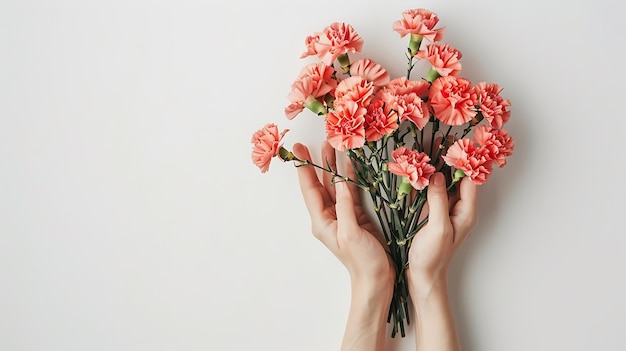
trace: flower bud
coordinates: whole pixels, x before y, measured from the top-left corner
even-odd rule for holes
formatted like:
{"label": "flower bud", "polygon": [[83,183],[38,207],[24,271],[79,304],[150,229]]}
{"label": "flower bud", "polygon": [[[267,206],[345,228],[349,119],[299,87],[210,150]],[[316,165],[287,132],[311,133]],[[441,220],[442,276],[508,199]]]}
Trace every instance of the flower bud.
{"label": "flower bud", "polygon": [[416,34],[411,34],[408,48],[409,54],[411,57],[416,55],[416,54],[419,50],[423,37],[422,35]]}
{"label": "flower bud", "polygon": [[346,72],[349,72],[350,70],[350,61],[349,57],[347,53],[345,53],[338,56],[337,59],[339,63],[341,68]]}
{"label": "flower bud", "polygon": [[398,186],[398,196],[397,194],[398,199],[403,199],[406,195],[410,194],[413,189],[413,187],[410,182],[408,178],[409,177],[404,176],[401,178],[401,182]]}
{"label": "flower bud", "polygon": [[285,147],[280,147],[278,154],[279,158],[284,161],[292,161],[296,159],[295,155],[290,151],[284,148]]}
{"label": "flower bud", "polygon": [[322,103],[313,96],[311,95],[304,101],[304,106],[313,112],[317,115],[325,115],[327,112],[327,110],[323,103]]}
{"label": "flower bud", "polygon": [[427,74],[427,75],[425,78],[425,80],[431,83],[436,79],[440,77],[440,75],[434,67],[431,67]]}
{"label": "flower bud", "polygon": [[453,175],[453,177],[452,182],[455,183],[462,179],[462,178],[466,176],[464,172],[460,169],[456,169]]}

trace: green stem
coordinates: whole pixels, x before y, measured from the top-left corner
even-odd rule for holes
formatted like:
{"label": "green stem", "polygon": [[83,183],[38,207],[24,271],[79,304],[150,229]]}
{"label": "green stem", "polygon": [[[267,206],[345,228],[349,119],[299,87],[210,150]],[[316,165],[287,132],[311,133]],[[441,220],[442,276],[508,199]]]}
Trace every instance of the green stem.
{"label": "green stem", "polygon": [[403,232],[410,232],[412,227],[414,224],[416,219],[418,219],[421,214],[421,211],[426,201],[426,191],[421,191],[414,199],[413,204],[410,206],[409,211],[408,219]]}
{"label": "green stem", "polygon": [[414,148],[420,151],[419,144],[418,136],[417,131],[417,127],[415,124],[411,123],[409,127],[411,131],[411,135],[414,141]]}
{"label": "green stem", "polygon": [[443,150],[447,145],[447,139],[453,127],[454,126],[449,126],[448,130],[447,131],[443,137],[439,145],[436,155],[433,159],[432,161],[435,165],[439,163],[439,157],[440,157]]}
{"label": "green stem", "polygon": [[[409,246],[413,238],[422,227],[428,222],[429,216],[428,214],[423,220],[418,223],[416,228],[413,230],[407,235],[405,240],[409,243]],[[448,194],[453,188],[458,181],[459,179],[455,180],[453,180],[449,186],[448,185],[447,189]]]}
{"label": "green stem", "polygon": [[469,122],[468,121],[468,125],[464,130],[462,136],[459,138],[462,138],[466,136],[471,130],[474,126],[478,125],[484,118],[484,117],[481,112],[478,112],[476,116]]}
{"label": "green stem", "polygon": [[434,117],[430,117],[433,118],[432,129],[431,134],[430,149],[429,156],[432,156],[433,152],[433,148],[435,141],[435,136],[437,131],[438,133],[439,129],[439,120],[436,118]]}
{"label": "green stem", "polygon": [[370,192],[370,187],[364,185],[359,182],[352,179],[346,176],[343,176],[334,171],[330,167],[326,168],[318,165],[310,161],[306,160],[301,160],[297,158],[294,158],[293,161],[301,163],[295,165],[296,167],[311,166],[324,171],[330,174],[335,178],[338,178],[342,180],[350,183],[366,191]]}
{"label": "green stem", "polygon": [[411,72],[414,67],[413,58],[412,56],[408,55],[407,56],[408,62],[407,66],[407,70],[406,79],[409,80],[410,80]]}

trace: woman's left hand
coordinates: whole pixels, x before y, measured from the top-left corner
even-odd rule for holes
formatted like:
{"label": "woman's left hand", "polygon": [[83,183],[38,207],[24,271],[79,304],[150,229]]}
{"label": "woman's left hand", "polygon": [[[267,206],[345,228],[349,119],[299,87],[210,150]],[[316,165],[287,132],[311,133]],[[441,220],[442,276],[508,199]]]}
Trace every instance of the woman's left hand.
{"label": "woman's left hand", "polygon": [[[313,235],[318,239],[340,260],[350,273],[352,283],[365,284],[388,292],[393,290],[393,281],[395,277],[395,270],[386,251],[378,228],[367,214],[361,203],[358,188],[352,183],[337,178],[334,183],[331,174],[324,171],[320,182],[315,167],[304,165],[297,169],[302,194],[311,219]],[[322,162],[336,171],[336,152],[326,141],[322,147]],[[302,144],[296,144],[293,149],[294,153],[299,159],[312,161],[307,147]],[[356,179],[353,168],[348,164],[346,175],[351,179]]]}

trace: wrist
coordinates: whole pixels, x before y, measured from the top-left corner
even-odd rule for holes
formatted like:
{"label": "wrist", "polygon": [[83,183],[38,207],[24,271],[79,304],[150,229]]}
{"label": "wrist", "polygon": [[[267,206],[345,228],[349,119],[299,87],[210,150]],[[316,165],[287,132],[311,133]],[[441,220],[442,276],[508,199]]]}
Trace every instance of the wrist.
{"label": "wrist", "polygon": [[417,308],[421,304],[425,303],[434,298],[439,298],[443,297],[447,298],[448,294],[448,276],[447,271],[443,271],[436,274],[419,274],[411,272],[409,288],[413,301]]}
{"label": "wrist", "polygon": [[343,342],[340,350],[383,350],[385,342],[386,323],[390,304],[393,294],[393,278],[389,281],[376,281],[372,279],[363,280],[351,278],[351,297],[350,311]]}
{"label": "wrist", "polygon": [[443,275],[423,285],[412,285],[411,296],[415,315],[420,317],[416,319],[415,328],[417,344],[417,349],[422,350],[445,350],[452,351],[461,350],[461,346],[457,333],[448,292],[448,283],[447,276]]}
{"label": "wrist", "polygon": [[367,302],[371,303],[377,301],[388,306],[393,296],[394,288],[395,275],[391,274],[383,274],[385,275],[371,276],[367,276],[351,275],[351,292],[353,301],[356,300],[362,302]]}

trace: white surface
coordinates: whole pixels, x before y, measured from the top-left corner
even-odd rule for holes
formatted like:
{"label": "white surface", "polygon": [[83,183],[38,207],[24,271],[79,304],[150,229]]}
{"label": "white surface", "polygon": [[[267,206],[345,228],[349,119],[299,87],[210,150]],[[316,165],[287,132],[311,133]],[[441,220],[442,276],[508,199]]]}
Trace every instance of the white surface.
{"label": "white surface", "polygon": [[[455,262],[452,276],[453,302],[465,351],[590,350],[624,350],[626,346],[626,241],[624,226],[624,69],[621,49],[626,29],[616,2],[604,1],[387,1],[248,2],[164,1],[101,2],[4,0],[0,6],[0,350],[338,350],[349,303],[348,277],[340,263],[309,234],[309,220],[299,195],[293,167],[275,162],[264,176],[250,163],[250,135],[268,121],[292,130],[285,139],[287,147],[299,140],[317,146],[323,137],[322,126],[307,114],[288,122],[282,115],[289,87],[302,65],[303,38],[333,21],[350,21],[365,40],[364,53],[386,66],[395,77],[404,71],[404,41],[389,29],[403,9],[422,6],[438,13],[448,31],[445,41],[463,51],[464,78],[499,82],[513,103],[509,132],[516,138],[516,154],[481,190],[481,223]],[[410,337],[390,342],[390,350],[412,350]]]}

